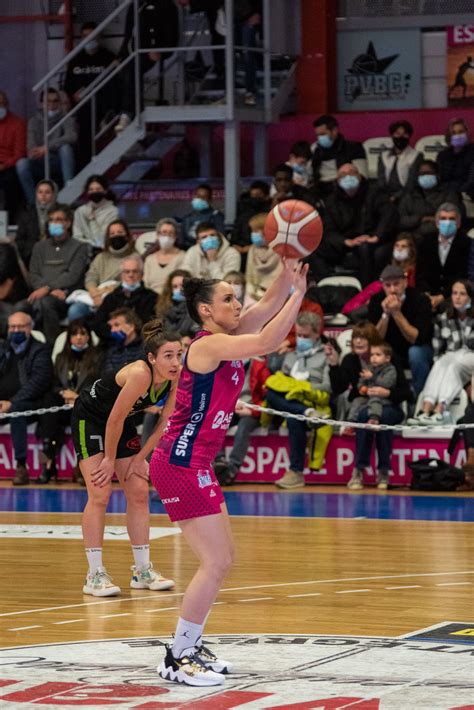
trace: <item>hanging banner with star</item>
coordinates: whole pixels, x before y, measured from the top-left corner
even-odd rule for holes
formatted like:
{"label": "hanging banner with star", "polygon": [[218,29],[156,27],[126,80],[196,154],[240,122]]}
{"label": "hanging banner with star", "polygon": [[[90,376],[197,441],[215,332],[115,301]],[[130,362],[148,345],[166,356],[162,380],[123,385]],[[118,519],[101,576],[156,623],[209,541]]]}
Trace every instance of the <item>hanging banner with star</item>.
{"label": "hanging banner with star", "polygon": [[448,105],[463,108],[472,108],[474,104],[474,25],[459,25],[447,27],[447,81]]}
{"label": "hanging banner with star", "polygon": [[405,109],[422,108],[421,87],[421,49],[420,32],[416,30],[405,30],[383,31],[378,30],[365,32],[345,31],[338,32],[338,111],[351,111]]}

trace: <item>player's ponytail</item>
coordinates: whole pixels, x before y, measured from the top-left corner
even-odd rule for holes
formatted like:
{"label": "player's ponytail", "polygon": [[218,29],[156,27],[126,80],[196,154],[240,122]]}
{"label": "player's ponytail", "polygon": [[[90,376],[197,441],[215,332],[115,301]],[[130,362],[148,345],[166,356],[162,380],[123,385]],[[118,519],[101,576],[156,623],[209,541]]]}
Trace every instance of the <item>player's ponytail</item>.
{"label": "player's ponytail", "polygon": [[184,280],[183,286],[183,290],[189,315],[197,324],[202,325],[202,320],[198,308],[199,304],[204,303],[208,304],[212,303],[215,285],[222,281],[218,279],[208,279],[190,278]]}
{"label": "player's ponytail", "polygon": [[152,355],[156,355],[158,351],[165,343],[172,342],[181,342],[181,337],[178,332],[164,330],[161,321],[155,318],[147,322],[143,327],[141,332],[142,336],[144,349],[146,354],[151,353]]}

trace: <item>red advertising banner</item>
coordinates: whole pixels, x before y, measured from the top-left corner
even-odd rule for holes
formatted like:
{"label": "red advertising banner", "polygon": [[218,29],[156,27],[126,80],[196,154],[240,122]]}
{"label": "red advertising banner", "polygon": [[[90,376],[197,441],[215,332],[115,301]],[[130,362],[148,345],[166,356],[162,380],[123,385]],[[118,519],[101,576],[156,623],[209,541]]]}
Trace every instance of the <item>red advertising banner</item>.
{"label": "red advertising banner", "polygon": [[447,87],[448,105],[463,108],[474,107],[474,25],[459,25],[447,27]]}

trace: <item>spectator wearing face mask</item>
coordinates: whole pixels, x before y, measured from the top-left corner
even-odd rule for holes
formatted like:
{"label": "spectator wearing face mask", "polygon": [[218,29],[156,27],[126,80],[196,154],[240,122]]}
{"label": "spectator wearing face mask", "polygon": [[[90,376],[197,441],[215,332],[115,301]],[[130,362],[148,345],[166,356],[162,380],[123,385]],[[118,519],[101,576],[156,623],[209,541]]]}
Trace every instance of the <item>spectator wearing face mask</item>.
{"label": "spectator wearing face mask", "polygon": [[85,287],[92,300],[92,305],[79,301],[71,305],[68,312],[68,320],[89,317],[102,303],[103,299],[119,285],[121,280],[121,264],[124,258],[128,256],[137,255],[134,248],[134,240],[127,223],[122,220],[115,220],[106,228],[104,250],[98,253],[94,258],[85,276]]}
{"label": "spectator wearing face mask", "polygon": [[365,287],[389,260],[392,249],[392,240],[397,222],[397,217],[395,208],[384,191],[369,183],[359,172],[355,165],[348,163],[341,166],[338,171],[337,187],[326,201],[323,215],[324,231],[324,238],[314,256],[309,257],[311,269],[317,280],[334,274],[336,267],[342,266],[355,272]]}
{"label": "spectator wearing face mask", "polygon": [[121,264],[120,285],[104,298],[94,317],[92,328],[99,337],[105,342],[110,342],[111,334],[109,323],[112,313],[118,309],[127,308],[139,315],[144,324],[154,316],[156,297],[155,292],[143,286],[143,263],[141,257],[133,254],[122,259]]}
{"label": "spectator wearing face mask", "polygon": [[443,203],[438,209],[435,216],[437,230],[437,234],[425,238],[419,249],[418,257],[417,284],[419,288],[428,294],[431,300],[432,309],[436,310],[449,294],[454,281],[468,278],[468,273],[471,241],[461,228],[461,214],[459,208],[453,203]]}
{"label": "spectator wearing face mask", "polygon": [[82,288],[85,273],[88,263],[88,247],[71,236],[72,214],[68,205],[52,205],[48,213],[48,228],[49,238],[36,243],[33,248],[30,264],[30,273],[33,290],[28,299],[33,311],[35,322],[40,323],[48,343],[53,344],[61,329],[61,320],[66,317],[68,310],[67,297],[72,291]]}
{"label": "spectator wearing face mask", "polygon": [[439,153],[437,159],[441,183],[450,190],[459,193],[466,193],[474,200],[474,144],[470,142],[469,128],[463,118],[457,118],[450,121],[446,133],[446,143],[448,147]]}
{"label": "spectator wearing face mask", "polygon": [[245,273],[246,279],[246,293],[255,301],[259,301],[280,273],[283,267],[281,259],[268,245],[263,235],[263,228],[267,215],[263,212],[252,217],[249,221],[251,244],[248,254]]}
{"label": "spectator wearing face mask", "polygon": [[213,207],[212,202],[212,189],[210,185],[206,184],[201,184],[196,189],[191,202],[192,211],[183,217],[181,238],[178,246],[186,250],[190,247],[196,245],[196,232],[198,225],[204,222],[212,224],[218,232],[224,233],[225,219],[223,213]]}
{"label": "spectator wearing face mask", "polygon": [[162,293],[164,286],[169,275],[181,266],[185,253],[176,246],[178,235],[178,225],[176,221],[171,218],[165,218],[158,221],[156,228],[156,240],[154,244],[146,250],[144,257],[144,282],[146,287],[153,290],[159,295]]}
{"label": "spectator wearing face mask", "polygon": [[409,145],[413,132],[413,126],[407,121],[402,120],[392,123],[389,127],[389,132],[393,142],[393,148],[381,153],[378,163],[378,186],[386,191],[393,202],[398,202],[404,191],[412,189],[416,183],[419,165],[423,159],[423,155]]}
{"label": "spectator wearing face mask", "polygon": [[[35,188],[38,181],[44,178],[44,158],[48,149],[50,173],[53,178],[65,185],[75,175],[75,162],[74,147],[78,138],[76,123],[74,117],[69,117],[54,130],[55,125],[64,118],[65,113],[61,106],[61,98],[59,92],[53,88],[49,88],[41,97],[41,105],[37,112],[28,122],[27,151],[27,158],[20,159],[16,165],[17,174],[28,202],[35,204]],[[44,142],[45,133],[44,118],[44,103],[47,110],[47,129],[52,130],[47,146]]]}
{"label": "spectator wearing face mask", "polygon": [[368,170],[365,150],[360,142],[346,140],[340,131],[337,120],[332,115],[323,115],[314,120],[313,125],[316,136],[316,141],[311,147],[313,151],[312,169],[315,193],[320,194],[324,197],[330,195],[336,185],[338,169],[344,164],[351,163],[355,165],[362,176],[368,177]]}
{"label": "spectator wearing face mask", "polygon": [[91,250],[104,249],[104,238],[107,226],[119,217],[118,210],[110,196],[107,178],[102,175],[92,175],[86,181],[84,191],[87,197],[87,202],[76,209],[74,216],[73,231],[73,237],[88,244]]}
{"label": "spectator wearing face mask", "polygon": [[222,279],[228,271],[240,271],[241,257],[237,250],[230,246],[228,241],[217,229],[212,223],[205,222],[198,225],[196,232],[197,243],[187,251],[182,262],[181,267],[191,273],[194,277],[208,279]]}
{"label": "spectator wearing face mask", "polygon": [[[68,63],[64,85],[64,90],[68,95],[73,105],[78,104],[87,93],[89,85],[99,78],[112,63],[117,58],[111,51],[101,45],[100,37],[96,37],[89,40],[83,49]],[[118,93],[116,80],[112,78],[95,96],[97,125],[101,122],[109,111],[116,114]],[[89,161],[91,153],[91,104],[87,103],[76,112],[81,140],[80,161],[81,165],[85,165]],[[95,22],[86,22],[81,26],[80,37],[81,42],[90,36],[97,26]]]}
{"label": "spectator wearing face mask", "polygon": [[308,141],[297,141],[291,147],[288,160],[286,164],[293,169],[293,180],[294,184],[307,188],[311,187],[312,181],[312,165],[311,167],[312,154],[311,147]]}
{"label": "spectator wearing face mask", "polygon": [[101,375],[111,372],[116,372],[124,366],[137,360],[145,358],[145,354],[141,334],[142,322],[136,311],[130,308],[124,307],[116,309],[110,313],[110,317],[107,324],[109,332],[108,344],[107,344],[101,369]]}
{"label": "spectator wearing face mask", "polygon": [[48,236],[47,232],[48,210],[56,201],[57,186],[52,180],[41,180],[36,187],[36,199],[34,205],[28,204],[24,210],[20,212],[18,219],[18,228],[15,243],[26,266],[28,266],[30,261],[32,250],[36,242]]}
{"label": "spectator wearing face mask", "polygon": [[[265,384],[268,389],[266,399],[268,406],[276,410],[311,416],[330,413],[329,404],[330,383],[328,366],[321,337],[322,321],[318,315],[307,312],[298,314],[296,322],[296,349],[285,354],[280,370],[268,378]],[[282,478],[275,483],[278,487],[287,489],[305,486],[304,476],[305,460],[307,448],[307,436],[309,428],[307,422],[294,419],[287,419],[290,466]],[[309,452],[309,467],[317,470],[323,464],[325,452],[331,436],[331,428],[323,427],[316,430]]]}
{"label": "spectator wearing face mask", "polygon": [[272,199],[270,196],[270,186],[265,181],[257,180],[251,183],[248,191],[242,194],[237,204],[237,213],[236,218],[230,239],[231,245],[238,250],[242,257],[242,268],[246,267],[246,256],[248,253],[251,245],[249,221],[255,215],[269,212],[272,206]]}
{"label": "spectator wearing face mask", "polygon": [[198,326],[190,317],[183,292],[183,284],[185,279],[191,277],[190,273],[182,269],[177,269],[168,276],[161,295],[159,298],[156,310],[156,314],[158,318],[163,324],[164,329],[176,332],[182,335],[197,332]]}
{"label": "spectator wearing face mask", "polygon": [[401,230],[414,233],[422,238],[437,234],[437,229],[435,221],[435,214],[442,203],[449,202],[461,207],[461,203],[458,195],[440,182],[437,164],[431,160],[422,160],[419,164],[416,184],[401,197],[398,207],[399,219],[399,226]]}
{"label": "spectator wearing face mask", "polygon": [[[21,190],[16,171],[16,163],[26,155],[26,125],[24,120],[10,111],[8,97],[5,92],[0,91],[0,209],[4,209],[10,212],[10,221],[14,220],[21,198]],[[2,204],[2,195],[4,199]]]}

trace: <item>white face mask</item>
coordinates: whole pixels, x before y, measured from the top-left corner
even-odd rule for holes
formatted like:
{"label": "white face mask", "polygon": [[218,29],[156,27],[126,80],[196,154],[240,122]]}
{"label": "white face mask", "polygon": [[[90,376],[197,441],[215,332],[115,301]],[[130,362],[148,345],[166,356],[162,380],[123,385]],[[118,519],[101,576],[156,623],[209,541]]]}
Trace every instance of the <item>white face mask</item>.
{"label": "white face mask", "polygon": [[162,250],[166,251],[170,249],[174,246],[175,241],[173,237],[166,235],[158,235],[158,239],[160,246]]}
{"label": "white face mask", "polygon": [[404,261],[408,259],[409,257],[409,250],[407,249],[394,249],[393,252],[393,258],[397,261]]}
{"label": "white face mask", "polygon": [[238,301],[242,298],[243,294],[243,288],[241,284],[232,284],[232,288],[236,297]]}

